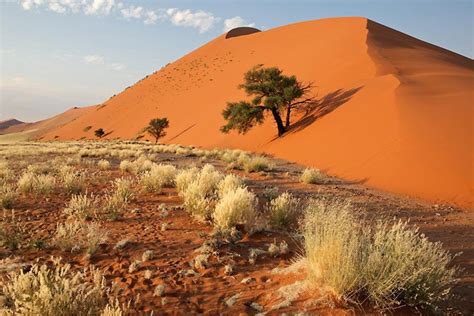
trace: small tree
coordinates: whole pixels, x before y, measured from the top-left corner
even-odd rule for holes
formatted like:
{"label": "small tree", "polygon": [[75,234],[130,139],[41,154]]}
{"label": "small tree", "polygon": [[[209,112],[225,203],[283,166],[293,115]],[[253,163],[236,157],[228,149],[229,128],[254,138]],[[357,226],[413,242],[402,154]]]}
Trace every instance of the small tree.
{"label": "small tree", "polygon": [[[223,116],[227,121],[227,124],[221,127],[221,131],[226,133],[233,129],[238,131],[239,133],[244,134],[254,126],[263,123],[266,113],[271,113],[277,126],[278,132],[278,136],[282,136],[288,129],[291,123],[291,114],[294,109],[301,108],[315,101],[313,97],[307,97],[312,87],[312,84],[304,84],[298,81],[295,76],[287,76],[282,74],[282,70],[276,67],[264,68],[263,65],[257,65],[247,72],[244,77],[245,81],[239,88],[244,88],[248,96],[254,96],[251,101],[228,102],[226,109],[222,112]],[[286,116],[282,120],[282,114]]]}
{"label": "small tree", "polygon": [[150,121],[148,127],[147,125],[146,131],[154,137],[155,137],[155,145],[158,141],[158,139],[166,135],[166,132],[163,130],[169,127],[169,122],[167,118],[155,118]]}
{"label": "small tree", "polygon": [[95,129],[94,133],[96,137],[101,138],[105,135],[105,131],[101,128],[100,128],[96,130]]}

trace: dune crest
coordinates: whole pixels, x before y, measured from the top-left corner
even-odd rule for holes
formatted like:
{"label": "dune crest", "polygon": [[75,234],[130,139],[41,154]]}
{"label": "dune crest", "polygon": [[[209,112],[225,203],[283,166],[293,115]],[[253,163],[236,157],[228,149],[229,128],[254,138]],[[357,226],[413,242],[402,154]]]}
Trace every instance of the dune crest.
{"label": "dune crest", "polygon": [[[473,89],[474,75],[472,60],[414,38],[364,18],[355,17],[324,19],[293,24],[226,40],[230,32],[219,37],[156,72],[97,107],[90,109],[74,120],[44,133],[43,139],[65,139],[94,138],[93,130],[85,130],[89,126],[105,128],[108,139],[141,137],[143,129],[151,118],[166,116],[171,122],[165,142],[208,147],[233,147],[273,154],[278,157],[321,168],[328,173],[396,193],[437,201],[453,203],[472,209],[474,199],[473,178]],[[319,100],[317,110],[294,118],[291,130],[283,138],[276,138],[276,132],[271,119],[245,135],[219,133],[219,128],[223,123],[221,113],[227,102],[245,98],[245,94],[237,88],[247,70],[257,64],[276,66],[306,82],[314,82],[315,86],[313,92]]]}

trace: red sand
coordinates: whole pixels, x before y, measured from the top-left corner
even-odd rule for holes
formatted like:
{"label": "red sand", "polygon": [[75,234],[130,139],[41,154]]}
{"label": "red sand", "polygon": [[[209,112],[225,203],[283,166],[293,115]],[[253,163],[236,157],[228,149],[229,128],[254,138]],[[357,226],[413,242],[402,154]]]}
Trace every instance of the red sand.
{"label": "red sand", "polygon": [[[85,114],[63,126],[54,129],[46,133],[44,139],[65,139],[94,138],[93,131],[100,127],[109,133],[108,139],[136,137],[151,118],[167,116],[171,126],[163,142],[187,144],[208,147],[234,147],[273,154],[278,157],[317,167],[328,173],[351,180],[364,181],[370,186],[429,200],[453,203],[473,210],[474,195],[473,140],[473,92],[474,75],[472,60],[414,38],[363,18],[335,18],[299,23],[260,32],[226,39],[225,34],[144,79],[98,107],[89,109]],[[300,80],[315,82],[314,93],[320,98],[326,114],[313,113],[299,120],[295,117],[293,130],[281,139],[275,139],[276,129],[271,119],[244,136],[233,133],[226,135],[218,131],[223,122],[221,113],[227,101],[236,101],[245,97],[244,92],[236,88],[242,82],[244,72],[258,63],[282,68],[287,74],[295,74]],[[93,126],[87,133],[83,131],[86,126]]]}

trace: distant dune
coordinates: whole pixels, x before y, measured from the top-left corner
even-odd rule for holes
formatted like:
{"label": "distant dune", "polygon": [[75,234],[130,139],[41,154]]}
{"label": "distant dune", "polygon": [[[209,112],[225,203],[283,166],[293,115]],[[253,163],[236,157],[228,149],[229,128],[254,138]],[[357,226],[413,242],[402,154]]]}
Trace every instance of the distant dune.
{"label": "distant dune", "polygon": [[4,130],[6,130],[11,127],[17,125],[25,123],[16,119],[8,119],[6,120],[0,121],[0,134],[2,134]]}
{"label": "distant dune", "polygon": [[1,128],[3,122],[0,121],[0,134],[8,134],[17,133],[28,132],[30,139],[41,139],[44,135],[53,130],[59,128],[72,121],[89,111],[93,107],[74,107],[62,113],[47,119],[31,123],[22,122],[15,119],[9,120],[4,122],[13,121],[19,122],[5,127],[6,128]]}
{"label": "distant dune", "polygon": [[[332,18],[293,24],[261,32],[251,29],[233,31],[223,35],[149,76],[97,107],[89,108],[75,119],[45,132],[43,139],[65,139],[94,138],[93,130],[102,127],[108,134],[108,139],[137,137],[151,118],[166,116],[171,122],[165,142],[212,147],[232,147],[272,154],[278,157],[317,167],[328,173],[389,191],[434,201],[448,202],[472,209],[474,199],[473,134],[473,93],[474,73],[472,60],[409,36],[364,18]],[[276,66],[306,82],[314,82],[314,93],[319,99],[319,109],[295,119],[291,132],[279,139],[275,138],[276,130],[271,119],[244,136],[233,133],[226,135],[218,131],[223,122],[221,113],[227,101],[236,101],[245,97],[244,92],[236,88],[242,82],[244,72],[259,63],[269,66]]]}

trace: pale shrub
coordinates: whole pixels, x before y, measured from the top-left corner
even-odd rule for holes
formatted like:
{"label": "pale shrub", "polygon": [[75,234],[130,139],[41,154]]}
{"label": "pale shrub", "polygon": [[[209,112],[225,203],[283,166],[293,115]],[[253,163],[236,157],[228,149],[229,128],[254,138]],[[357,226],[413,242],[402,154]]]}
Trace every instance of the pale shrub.
{"label": "pale shrub", "polygon": [[79,249],[83,246],[82,243],[82,238],[83,224],[78,221],[69,221],[62,224],[58,224],[56,230],[54,237],[53,235],[52,243],[56,246],[65,251],[70,251],[73,249]]}
{"label": "pale shrub", "polygon": [[108,237],[108,231],[102,228],[96,223],[89,223],[84,227],[84,231],[86,238],[85,242],[86,250],[87,254],[92,255],[98,250],[99,246],[107,241]]}
{"label": "pale shrub", "polygon": [[243,168],[246,172],[256,172],[265,171],[272,168],[270,168],[270,163],[267,158],[266,158],[262,156],[252,156],[247,159],[244,160],[242,164]]}
{"label": "pale shrub", "polygon": [[183,204],[186,211],[201,220],[207,219],[212,212],[211,206],[212,198],[207,192],[203,190],[198,181],[193,181],[188,187],[182,195],[184,202]]}
{"label": "pale shrub", "polygon": [[107,297],[110,291],[106,286],[105,280],[101,273],[92,267],[86,270],[79,272],[72,272],[69,264],[61,265],[59,260],[55,259],[52,268],[45,265],[40,266],[35,263],[27,273],[22,271],[10,274],[7,281],[3,286],[3,292],[7,303],[3,310],[6,314],[17,315],[56,315],[60,316],[73,315],[100,315],[103,310],[113,310],[117,311],[116,306],[112,308],[107,306]]}
{"label": "pale shrub", "polygon": [[30,172],[36,175],[44,175],[53,173],[53,171],[54,171],[52,166],[44,164],[37,164],[33,165],[29,165],[27,168],[27,172]]}
{"label": "pale shrub", "polygon": [[434,306],[446,298],[455,279],[456,268],[448,268],[453,257],[442,248],[440,243],[432,243],[415,228],[410,228],[406,223],[398,222],[392,225],[381,222],[372,230],[363,222],[355,217],[354,212],[347,202],[312,201],[307,208],[304,223],[305,250],[308,263],[309,279],[318,285],[330,287],[339,298],[346,300],[368,300],[377,306],[384,308],[396,306],[400,304]]}
{"label": "pale shrub", "polygon": [[99,160],[97,164],[100,169],[102,170],[106,170],[110,169],[110,162],[108,160],[102,159],[100,160]]}
{"label": "pale shrub", "polygon": [[122,160],[119,166],[119,168],[122,172],[135,173],[136,173],[135,166],[135,165],[128,160]]}
{"label": "pale shrub", "polygon": [[194,180],[188,185],[184,191],[180,192],[180,196],[184,199],[184,208],[190,213],[200,219],[205,219],[209,218],[212,212],[211,202],[217,196],[217,186],[223,175],[210,164],[206,164],[196,176]]}
{"label": "pale shrub", "polygon": [[126,203],[130,200],[133,194],[132,189],[132,183],[130,180],[123,178],[118,178],[120,179],[115,179],[113,184],[114,184],[115,189],[114,193],[113,193],[115,197],[122,201]]}
{"label": "pale shrub", "polygon": [[240,187],[244,186],[244,182],[242,178],[236,175],[232,174],[228,174],[219,182],[217,186],[218,188],[218,196],[221,197],[227,193],[229,191],[233,191]]}
{"label": "pale shrub", "polygon": [[2,183],[0,186],[0,205],[2,208],[11,209],[17,196],[17,192],[15,188],[11,185],[7,183]]}
{"label": "pale shrub", "polygon": [[62,181],[63,187],[66,192],[70,194],[78,194],[84,191],[85,189],[85,175],[86,174],[72,171],[70,172],[64,173],[62,176]]}
{"label": "pale shrub", "polygon": [[149,192],[160,193],[163,186],[163,182],[161,178],[157,174],[150,172],[152,171],[147,171],[140,176],[139,182],[145,191]]}
{"label": "pale shrub", "polygon": [[45,195],[48,194],[54,189],[56,181],[54,176],[41,174],[36,177],[36,179],[33,191],[36,193]]}
{"label": "pale shrub", "polygon": [[160,164],[152,166],[151,170],[144,173],[140,178],[140,182],[146,191],[159,193],[164,186],[168,187],[173,186],[175,177],[177,172],[176,168],[171,165],[164,165]]}
{"label": "pale shrub", "polygon": [[125,209],[128,204],[128,201],[124,201],[118,196],[114,194],[110,195],[105,196],[105,202],[103,208],[106,213],[110,215],[110,219],[112,220],[116,220],[121,216]]}
{"label": "pale shrub", "polygon": [[216,170],[214,166],[209,164],[207,164],[202,168],[197,180],[194,182],[198,182],[200,187],[202,191],[208,194],[214,191],[217,187],[217,185],[222,178],[224,176],[220,172]]}
{"label": "pale shrub", "polygon": [[80,220],[84,220],[89,219],[96,214],[97,201],[93,195],[89,197],[87,194],[82,194],[80,195],[73,195],[64,211],[68,216],[73,217]]}
{"label": "pale shrub", "polygon": [[9,216],[4,210],[0,223],[0,245],[1,245],[11,250],[16,250],[20,247],[22,242],[26,236],[26,226],[21,222],[17,218],[14,210],[12,210]]}
{"label": "pale shrub", "polygon": [[188,148],[183,147],[179,147],[175,150],[175,154],[178,155],[186,156],[191,154],[193,152]]}
{"label": "pale shrub", "polygon": [[318,169],[308,168],[306,168],[302,173],[300,177],[300,181],[304,183],[311,184],[321,183],[323,181],[324,177]]}
{"label": "pale shrub", "polygon": [[17,182],[18,188],[22,193],[26,193],[33,192],[39,194],[48,194],[54,189],[55,185],[55,180],[54,176],[43,174],[36,175],[30,171],[23,174]]}
{"label": "pale shrub", "polygon": [[75,250],[86,249],[86,252],[90,255],[94,254],[100,245],[106,242],[108,237],[108,232],[95,223],[85,223],[77,221],[69,221],[62,224],[58,224],[53,240],[54,245],[65,251],[71,251]]}
{"label": "pale shrub", "polygon": [[30,172],[26,172],[22,174],[17,183],[17,186],[20,191],[25,194],[33,191],[33,189],[35,185],[36,178],[34,174]]}
{"label": "pale shrub", "polygon": [[142,261],[145,262],[149,261],[154,259],[155,255],[154,251],[152,250],[145,250],[147,251],[143,252],[142,257]]}
{"label": "pale shrub", "polygon": [[310,280],[320,285],[325,285],[331,287],[336,294],[342,297],[351,295],[363,286],[360,272],[362,271],[363,259],[366,255],[363,244],[368,242],[367,236],[356,223],[353,213],[348,202],[336,202],[316,201],[310,202],[305,212],[304,226],[303,228],[305,240],[305,250],[308,261],[308,270]]}
{"label": "pale shrub", "polygon": [[228,163],[235,162],[237,162],[241,156],[247,155],[248,156],[244,151],[236,149],[234,150],[230,150],[228,149],[226,150],[219,151],[217,152],[220,157],[220,159]]}
{"label": "pale shrub", "polygon": [[429,241],[424,235],[419,233],[418,228],[410,228],[406,222],[399,221],[391,226],[386,223],[379,223],[374,232],[368,251],[368,256],[363,273],[369,299],[377,305],[382,306],[392,306],[401,304],[435,306],[449,296],[451,286],[455,280],[456,268],[448,268],[453,257],[443,248],[440,242],[434,243]]}
{"label": "pale shrub", "polygon": [[157,164],[153,165],[150,171],[154,174],[155,174],[161,178],[163,183],[163,186],[168,187],[170,187],[174,186],[174,181],[177,174],[177,170],[175,166],[168,164],[160,164],[156,165]]}
{"label": "pale shrub", "polygon": [[296,222],[297,217],[297,213],[301,206],[301,201],[290,193],[285,192],[269,202],[268,213],[269,211],[270,223],[275,227],[282,228],[287,227],[292,224]]}
{"label": "pale shrub", "polygon": [[134,162],[135,166],[135,170],[137,170],[137,174],[139,172],[143,172],[151,170],[151,169],[155,164],[150,160],[145,157],[142,156]]}
{"label": "pale shrub", "polygon": [[219,201],[216,206],[213,215],[213,219],[215,227],[220,230],[226,230],[231,228],[238,224],[244,224],[249,229],[256,216],[256,210],[257,200],[255,194],[247,190],[247,188],[240,187],[235,190],[229,191],[226,192]]}
{"label": "pale shrub", "polygon": [[64,177],[69,174],[74,172],[74,168],[73,167],[69,165],[63,164],[64,165],[60,165],[57,169],[57,173],[59,177],[60,181],[64,181]]}
{"label": "pale shrub", "polygon": [[193,168],[182,170],[178,172],[175,178],[175,184],[178,194],[183,194],[185,190],[186,190],[190,183],[192,183],[197,176],[199,172],[199,168],[194,167]]}
{"label": "pale shrub", "polygon": [[0,161],[0,180],[7,181],[13,178],[14,177],[14,173],[13,172],[9,167],[7,162],[5,161]]}

